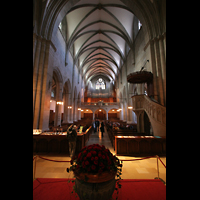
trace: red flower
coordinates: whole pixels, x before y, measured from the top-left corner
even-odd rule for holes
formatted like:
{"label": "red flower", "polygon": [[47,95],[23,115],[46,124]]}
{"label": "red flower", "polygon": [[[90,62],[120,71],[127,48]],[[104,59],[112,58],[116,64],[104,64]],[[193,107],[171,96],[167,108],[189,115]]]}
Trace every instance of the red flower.
{"label": "red flower", "polygon": [[102,157],[102,155],[100,151],[98,154],[98,157]]}
{"label": "red flower", "polygon": [[95,156],[95,160],[98,160],[98,158],[99,157]]}
{"label": "red flower", "polygon": [[87,155],[87,157],[91,157],[93,155],[89,152]]}
{"label": "red flower", "polygon": [[102,170],[104,167],[105,167],[103,163],[101,161],[100,166]]}
{"label": "red flower", "polygon": [[80,159],[81,155],[81,151],[78,155],[78,159]]}
{"label": "red flower", "polygon": [[92,165],[91,169],[94,170],[96,169],[96,166],[94,165]]}
{"label": "red flower", "polygon": [[91,157],[91,161],[95,160],[94,159],[94,157]]}
{"label": "red flower", "polygon": [[91,144],[90,147],[89,145],[87,149],[89,150],[93,149],[92,148]]}
{"label": "red flower", "polygon": [[85,161],[85,165],[89,165],[89,162],[87,161]]}
{"label": "red flower", "polygon": [[92,154],[96,155],[98,153],[96,151],[92,151]]}
{"label": "red flower", "polygon": [[98,165],[98,161],[96,160],[94,160],[94,164],[97,165]]}
{"label": "red flower", "polygon": [[109,150],[110,149],[105,149],[105,153],[106,151],[108,154]]}
{"label": "red flower", "polygon": [[105,155],[102,155],[102,158],[105,159]]}
{"label": "red flower", "polygon": [[86,154],[88,152],[85,150],[84,149],[83,154]]}

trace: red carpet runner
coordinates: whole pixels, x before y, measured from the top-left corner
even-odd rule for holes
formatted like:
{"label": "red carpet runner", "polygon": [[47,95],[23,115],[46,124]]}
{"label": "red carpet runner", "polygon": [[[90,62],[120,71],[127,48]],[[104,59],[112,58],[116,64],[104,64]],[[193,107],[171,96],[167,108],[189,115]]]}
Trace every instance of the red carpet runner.
{"label": "red carpet runner", "polygon": [[[123,179],[125,180],[121,180],[122,187],[119,191],[118,198],[120,200],[166,200],[166,187],[160,180],[156,179]],[[68,200],[66,199],[75,200],[79,200],[79,197],[75,197],[75,193],[71,193],[74,183],[68,183],[68,179],[62,178],[39,178],[33,181],[33,200]],[[115,191],[112,197],[116,200],[116,193]]]}

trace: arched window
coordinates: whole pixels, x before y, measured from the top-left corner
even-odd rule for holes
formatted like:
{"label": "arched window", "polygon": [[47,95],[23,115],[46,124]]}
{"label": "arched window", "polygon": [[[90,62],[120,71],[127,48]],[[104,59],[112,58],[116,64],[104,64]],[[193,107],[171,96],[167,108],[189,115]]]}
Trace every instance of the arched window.
{"label": "arched window", "polygon": [[138,19],[138,29],[139,31],[142,25],[140,21]]}
{"label": "arched window", "polygon": [[96,89],[100,89],[100,88],[104,90],[105,88],[105,83],[102,78],[99,78],[96,83]]}
{"label": "arched window", "polygon": [[60,21],[59,28],[61,31],[62,29],[62,23]]}

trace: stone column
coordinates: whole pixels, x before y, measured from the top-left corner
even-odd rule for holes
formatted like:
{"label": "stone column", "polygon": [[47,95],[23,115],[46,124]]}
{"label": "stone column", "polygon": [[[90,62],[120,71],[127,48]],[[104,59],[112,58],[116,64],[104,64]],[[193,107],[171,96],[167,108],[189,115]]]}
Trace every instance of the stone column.
{"label": "stone column", "polygon": [[165,55],[164,51],[165,53],[164,44],[164,38],[165,37],[161,36],[159,38],[159,44],[161,63],[161,75],[163,83],[164,95],[164,106],[166,103],[166,64]]}
{"label": "stone column", "polygon": [[137,132],[140,133],[144,132],[144,111],[142,110],[138,110],[140,111],[134,111],[137,117]]}
{"label": "stone column", "polygon": [[93,121],[95,118],[95,112],[93,110]]}
{"label": "stone column", "polygon": [[35,92],[35,98],[33,104],[34,102],[33,111],[33,129],[38,129],[39,127],[40,114],[41,104],[41,100],[43,91],[42,90],[43,80],[44,62],[45,54],[46,44],[46,40],[42,40],[41,45],[41,49],[37,56],[39,57],[39,61],[38,66],[34,66],[36,67],[34,71],[33,82],[34,86],[33,86],[35,91],[32,92]]}
{"label": "stone column", "polygon": [[155,55],[154,44],[154,40],[152,40],[150,41],[150,45],[151,61],[152,68],[153,78],[153,89],[154,89],[153,91],[154,99],[158,101],[159,101],[158,92],[158,86],[157,73],[156,66]]}
{"label": "stone column", "polygon": [[57,101],[56,106],[55,112],[54,125],[55,126],[61,125],[61,117],[62,105],[58,103],[60,103],[60,101]]}
{"label": "stone column", "polygon": [[155,38],[154,41],[155,54],[156,62],[157,73],[158,83],[159,94],[160,100],[159,102],[163,105],[164,105],[164,94],[163,83],[162,78],[161,63],[161,58],[160,53],[159,42],[157,38]]}
{"label": "stone column", "polygon": [[56,102],[55,116],[54,121],[54,126],[56,126],[61,125],[61,121],[62,109],[62,103],[60,102],[63,102],[62,96],[63,86],[62,88],[62,83],[58,82],[57,85],[58,83],[56,98],[57,99]]}

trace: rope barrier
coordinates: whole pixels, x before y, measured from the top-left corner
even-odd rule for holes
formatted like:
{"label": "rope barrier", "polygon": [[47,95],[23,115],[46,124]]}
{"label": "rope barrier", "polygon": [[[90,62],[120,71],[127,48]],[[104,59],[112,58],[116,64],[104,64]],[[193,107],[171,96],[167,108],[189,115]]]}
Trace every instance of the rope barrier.
{"label": "rope barrier", "polygon": [[[152,158],[157,156],[148,156],[150,157],[146,157],[138,159],[123,160],[120,161],[135,161],[147,159]],[[37,156],[40,158],[48,161],[57,162],[71,162],[69,161],[64,161],[54,160],[42,157],[43,156]],[[158,158],[164,167],[166,168],[166,166],[160,158],[158,155]],[[35,160],[36,156],[35,157],[34,155],[33,160]]]}
{"label": "rope barrier", "polygon": [[38,157],[40,158],[48,161],[59,162],[71,162],[69,161],[62,161],[54,160],[46,158],[39,156]]}
{"label": "rope barrier", "polygon": [[148,157],[137,159],[123,160],[120,161],[134,161],[147,159],[155,157],[157,157],[165,168],[166,168],[166,166],[160,158],[159,156],[152,156]]}
{"label": "rope barrier", "polygon": [[165,168],[166,168],[166,166],[160,158],[158,155],[158,158]]}
{"label": "rope barrier", "polygon": [[120,160],[123,161],[133,161],[142,160],[154,157],[157,157],[155,156],[151,156],[149,157],[148,157],[137,159],[124,160]]}
{"label": "rope barrier", "polygon": [[[158,179],[159,177],[159,171],[158,160],[160,160],[160,161],[165,168],[166,168],[166,166],[163,162],[158,155],[154,155],[156,156],[151,156],[138,159],[123,160],[120,161],[134,161],[147,159],[155,157],[157,157],[157,165]],[[37,160],[36,158],[38,157],[45,160],[55,162],[71,162],[69,161],[64,161],[54,160],[46,158],[37,155],[33,157],[33,161],[35,160],[34,168],[33,179],[34,181],[35,179],[36,165],[36,160]]]}

